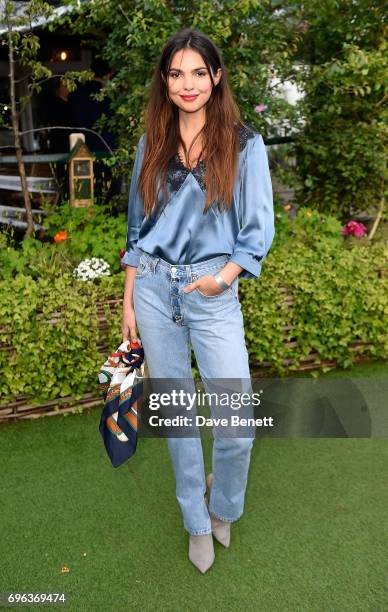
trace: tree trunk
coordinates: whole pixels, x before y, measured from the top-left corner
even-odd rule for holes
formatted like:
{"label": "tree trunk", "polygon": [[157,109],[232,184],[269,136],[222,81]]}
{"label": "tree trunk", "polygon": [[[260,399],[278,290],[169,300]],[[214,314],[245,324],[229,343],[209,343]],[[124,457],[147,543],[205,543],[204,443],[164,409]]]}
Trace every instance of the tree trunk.
{"label": "tree trunk", "polygon": [[27,184],[25,168],[22,151],[19,127],[19,115],[16,104],[15,77],[15,69],[14,50],[12,36],[12,30],[10,25],[8,22],[8,33],[9,55],[10,73],[9,71],[10,88],[11,110],[12,125],[14,136],[15,150],[22,190],[23,197],[27,220],[27,227],[24,239],[34,234],[34,226],[31,206],[31,202]]}

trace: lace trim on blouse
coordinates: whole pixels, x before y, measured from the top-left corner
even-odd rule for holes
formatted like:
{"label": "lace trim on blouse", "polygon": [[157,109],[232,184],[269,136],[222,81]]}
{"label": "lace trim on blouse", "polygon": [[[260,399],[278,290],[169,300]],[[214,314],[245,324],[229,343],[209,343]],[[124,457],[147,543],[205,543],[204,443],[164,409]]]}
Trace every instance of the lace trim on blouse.
{"label": "lace trim on blouse", "polygon": [[[205,191],[205,161],[201,159],[192,170],[189,170],[180,159],[178,155],[176,155],[170,160],[167,179],[170,186],[171,193],[177,192],[183,184],[189,174],[191,173],[197,181],[203,191]],[[254,137],[256,133],[253,129],[247,126],[239,127],[239,144],[240,152],[244,150],[247,144],[248,140]]]}

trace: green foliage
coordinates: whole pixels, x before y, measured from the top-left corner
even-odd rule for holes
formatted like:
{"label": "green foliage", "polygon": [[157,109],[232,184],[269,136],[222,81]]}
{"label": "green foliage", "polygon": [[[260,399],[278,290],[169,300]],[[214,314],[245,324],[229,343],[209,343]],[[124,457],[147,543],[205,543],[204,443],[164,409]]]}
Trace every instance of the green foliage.
{"label": "green foliage", "polygon": [[284,213],[278,213],[276,217],[276,229],[275,238],[271,249],[273,250],[286,243],[289,245],[294,242],[301,243],[310,248],[315,248],[318,243],[322,243],[331,244],[333,248],[341,248],[344,243],[341,233],[341,224],[335,217],[329,216],[319,213],[319,211],[303,207],[298,212],[294,219]]}
{"label": "green foliage", "polygon": [[19,245],[7,242],[0,251],[0,279],[11,279],[17,274],[23,274],[32,278],[37,279],[48,274],[61,274],[64,272],[70,273],[77,263],[67,256],[65,249],[60,245],[43,243],[35,238],[30,237],[22,241]]}
{"label": "green foliage", "polygon": [[112,272],[120,271],[119,250],[125,249],[127,226],[127,219],[126,214],[120,213],[115,216],[108,207],[95,203],[91,209],[85,209],[72,207],[66,202],[47,217],[47,221],[45,225],[48,229],[47,234],[52,237],[59,231],[64,230],[68,232],[69,237],[63,245],[73,256],[79,260],[91,256],[104,258],[110,265]]}
{"label": "green foliage", "polygon": [[[0,351],[0,370],[2,374],[0,397],[7,399],[21,395],[32,396],[34,403],[71,395],[78,399],[82,394],[96,391],[95,379],[96,373],[101,365],[101,357],[97,349],[98,344],[106,339],[105,334],[101,337],[98,329],[97,300],[122,291],[123,275],[115,275],[114,279],[108,277],[89,283],[74,280],[69,274],[47,275],[37,280],[20,273],[12,282],[0,280],[0,318],[2,323],[0,333],[0,343],[13,346],[11,351]],[[117,345],[119,327],[115,327],[114,339]]]}
{"label": "green foliage", "polygon": [[[297,110],[277,94],[277,87],[269,84],[275,74],[282,80],[293,77],[295,69],[292,59],[303,35],[298,29],[290,28],[290,24],[268,2],[248,1],[240,2],[232,1],[220,3],[207,0],[184,2],[125,0],[117,3],[112,0],[98,0],[78,6],[79,19],[64,18],[74,31],[85,36],[97,30],[104,32],[104,45],[99,51],[111,64],[115,71],[113,79],[105,85],[105,93],[112,100],[111,104],[115,114],[110,124],[120,138],[122,159],[132,158],[135,145],[142,130],[143,112],[152,77],[152,72],[163,45],[169,37],[184,27],[193,27],[199,29],[209,36],[220,48],[227,67],[231,84],[242,111],[243,119],[267,136],[271,129],[270,122],[276,122],[276,131],[287,125],[298,123]],[[255,106],[261,104],[268,105],[264,113],[255,113]]]}
{"label": "green foliage", "polygon": [[388,70],[386,32],[384,25],[385,8],[382,2],[371,4],[365,0],[353,2],[308,3],[306,17],[309,27],[300,53],[308,59],[308,67],[299,74],[299,81],[307,95],[299,104],[306,123],[296,145],[297,171],[301,180],[296,198],[303,203],[347,219],[356,211],[375,211],[384,194],[384,185],[387,175],[386,171],[385,152],[387,137],[387,112],[385,102],[387,98]]}
{"label": "green foliage", "polygon": [[[120,271],[120,265],[119,250],[125,249],[127,225],[126,215],[122,213],[114,216],[106,206],[95,204],[91,209],[71,207],[67,201],[50,213],[42,223],[46,230],[45,243],[31,237],[19,243],[5,239],[5,234],[0,234],[0,278],[12,278],[15,273],[23,273],[37,279],[47,273],[55,274],[70,273],[84,258],[98,257],[102,258],[110,264],[112,274]],[[54,236],[60,231],[65,231],[69,234],[67,240],[59,243],[54,243]]]}
{"label": "green foliage", "polygon": [[[317,363],[323,359],[336,359],[340,367],[348,368],[355,358],[350,345],[356,340],[367,343],[358,353],[376,358],[388,358],[388,306],[387,302],[388,276],[378,277],[376,269],[386,266],[388,251],[386,244],[363,245],[360,241],[350,248],[339,234],[340,226],[337,220],[306,209],[294,221],[284,216],[279,219],[277,238],[264,264],[260,279],[256,281],[240,279],[239,294],[244,317],[246,341],[251,363],[270,362],[280,375],[288,371],[282,361],[289,359],[296,360],[289,370],[297,370],[302,359],[312,351],[317,353]],[[97,302],[107,299],[122,300],[125,274],[120,273],[91,282],[76,281],[63,267],[65,259],[48,266],[48,255],[39,268],[35,260],[13,279],[9,276],[0,281],[0,344],[12,346],[11,351],[0,350],[0,369],[2,376],[0,395],[2,404],[14,396],[30,395],[36,403],[68,395],[78,397],[84,393],[97,390],[95,376],[107,352],[115,349],[121,341],[121,304],[116,311],[107,304],[103,305],[108,328],[99,331]],[[46,248],[54,245],[42,245],[39,253],[42,258]],[[295,346],[287,347],[284,340],[297,342]],[[108,346],[100,355],[98,345]],[[284,298],[292,298],[292,305],[288,306]],[[193,373],[199,375],[194,365]]]}
{"label": "green foliage", "polygon": [[[340,367],[347,368],[354,362],[354,355],[350,347],[351,342],[358,340],[370,344],[359,349],[358,354],[388,358],[388,305],[387,301],[388,277],[378,278],[377,269],[386,266],[388,251],[387,244],[364,244],[360,241],[353,243],[352,248],[348,248],[348,240],[337,237],[338,220],[322,217],[322,229],[307,233],[306,229],[313,215],[307,221],[302,219],[293,232],[288,232],[289,220],[282,220],[280,234],[264,265],[259,282],[240,281],[240,297],[243,307],[247,344],[252,362],[269,361],[280,374],[286,373],[286,369],[282,362],[287,359],[295,360],[295,364],[289,367],[290,371],[297,370],[302,360],[312,351],[317,353],[316,363],[326,359],[335,359]],[[298,343],[290,348],[284,344],[284,339]],[[290,308],[283,300],[287,296],[293,301]],[[290,326],[289,330],[284,331],[284,326]]]}
{"label": "green foliage", "polygon": [[[298,133],[296,145],[277,152],[277,157],[289,157],[292,149],[297,158],[297,168],[289,167],[285,173],[281,163],[275,164],[273,172],[297,190],[297,201],[347,219],[355,210],[375,209],[382,198],[386,173],[384,150],[386,138],[386,99],[387,69],[385,4],[380,0],[371,4],[368,0],[327,0],[323,3],[315,0],[299,3],[288,1],[276,2],[252,0],[219,2],[200,0],[170,2],[155,0],[145,2],[138,0],[97,0],[92,3],[81,3],[78,19],[63,18],[82,36],[101,31],[105,39],[99,50],[116,70],[113,80],[106,85],[105,93],[111,98],[115,114],[109,125],[118,135],[122,146],[116,160],[127,162],[133,158],[135,144],[142,130],[143,112],[155,62],[167,37],[184,27],[195,27],[208,34],[221,49],[233,89],[242,112],[242,117],[266,137]],[[281,92],[283,82],[295,83],[307,95],[294,106],[286,102]],[[264,112],[254,112],[259,103],[268,106]]]}

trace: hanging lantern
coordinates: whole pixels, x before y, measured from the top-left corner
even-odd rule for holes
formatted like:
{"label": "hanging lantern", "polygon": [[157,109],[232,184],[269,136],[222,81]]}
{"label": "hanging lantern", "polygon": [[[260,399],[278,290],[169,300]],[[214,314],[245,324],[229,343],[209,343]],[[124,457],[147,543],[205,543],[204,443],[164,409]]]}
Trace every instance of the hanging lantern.
{"label": "hanging lantern", "polygon": [[95,157],[90,151],[85,143],[83,134],[74,134],[70,135],[71,149],[68,160],[69,166],[70,200],[70,205],[74,207],[89,207],[93,204],[94,190],[94,181],[93,162]]}

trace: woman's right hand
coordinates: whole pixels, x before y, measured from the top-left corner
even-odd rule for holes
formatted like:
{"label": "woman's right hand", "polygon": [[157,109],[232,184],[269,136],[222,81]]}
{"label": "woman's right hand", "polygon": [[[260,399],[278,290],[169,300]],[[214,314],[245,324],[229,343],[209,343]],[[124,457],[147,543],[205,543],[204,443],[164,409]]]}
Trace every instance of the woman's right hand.
{"label": "woman's right hand", "polygon": [[136,328],[136,322],[134,308],[130,306],[125,306],[123,313],[121,329],[122,331],[123,342],[129,340],[132,342],[139,342],[139,339],[137,335]]}

